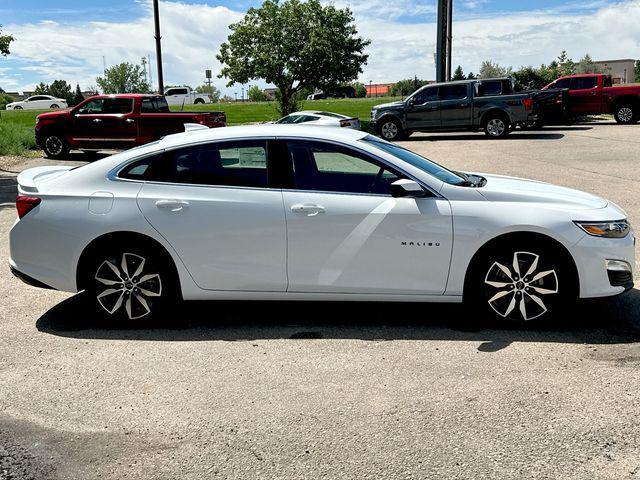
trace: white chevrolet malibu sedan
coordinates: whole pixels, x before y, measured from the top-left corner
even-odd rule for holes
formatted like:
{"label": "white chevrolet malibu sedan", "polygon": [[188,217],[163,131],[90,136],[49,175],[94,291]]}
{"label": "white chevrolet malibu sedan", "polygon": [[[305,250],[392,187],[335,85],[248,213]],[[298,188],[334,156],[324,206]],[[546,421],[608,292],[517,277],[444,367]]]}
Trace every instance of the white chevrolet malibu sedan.
{"label": "white chevrolet malibu sedan", "polygon": [[474,304],[473,314],[489,313],[503,319],[525,321],[548,316],[576,298],[608,297],[623,293],[633,285],[634,235],[622,209],[606,200],[576,190],[515,178],[452,171],[399,146],[359,131],[284,125],[221,128],[183,133],[79,167],[37,167],[19,174],[18,219],[10,232],[10,265],[15,275],[29,284],[71,292],[86,291],[100,313],[114,319],[150,318],[180,300],[239,299],[466,302]]}

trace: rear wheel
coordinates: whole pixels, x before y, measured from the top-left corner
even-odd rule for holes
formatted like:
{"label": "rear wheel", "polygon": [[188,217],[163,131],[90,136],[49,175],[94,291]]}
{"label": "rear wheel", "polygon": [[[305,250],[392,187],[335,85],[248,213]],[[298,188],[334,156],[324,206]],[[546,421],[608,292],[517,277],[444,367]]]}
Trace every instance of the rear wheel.
{"label": "rear wheel", "polygon": [[177,300],[176,278],[167,261],[153,251],[133,245],[129,247],[113,247],[94,254],[86,273],[86,292],[93,303],[98,314],[107,320],[121,322],[154,318],[174,306]]}
{"label": "rear wheel", "polygon": [[202,99],[199,98],[194,101],[194,104],[203,104],[206,102]]}
{"label": "rear wheel", "polygon": [[23,107],[19,106],[16,106],[12,109],[17,110],[23,110]]}
{"label": "rear wheel", "polygon": [[519,246],[509,246],[509,243],[504,243],[485,252],[475,265],[464,295],[473,305],[473,311],[481,311],[498,320],[518,323],[550,318],[577,297],[576,283],[572,271],[565,258],[554,248],[546,248],[526,243]]}
{"label": "rear wheel", "polygon": [[616,107],[614,111],[614,116],[617,123],[622,124],[632,124],[637,122],[637,114],[635,106],[631,104],[623,104]]}
{"label": "rear wheel", "polygon": [[497,114],[493,114],[485,120],[485,126],[484,130],[486,135],[492,138],[503,138],[507,136],[510,132],[510,124],[504,115]]}
{"label": "rear wheel", "polygon": [[48,158],[57,159],[65,158],[69,154],[70,148],[66,141],[61,135],[57,134],[46,134],[43,138],[42,143],[42,147],[45,154]]}
{"label": "rear wheel", "polygon": [[50,107],[50,109],[58,109],[61,107],[57,104],[52,104]]}
{"label": "rear wheel", "polygon": [[404,134],[401,123],[396,119],[392,118],[382,119],[379,129],[379,134],[384,140],[391,141],[398,140],[404,137]]}

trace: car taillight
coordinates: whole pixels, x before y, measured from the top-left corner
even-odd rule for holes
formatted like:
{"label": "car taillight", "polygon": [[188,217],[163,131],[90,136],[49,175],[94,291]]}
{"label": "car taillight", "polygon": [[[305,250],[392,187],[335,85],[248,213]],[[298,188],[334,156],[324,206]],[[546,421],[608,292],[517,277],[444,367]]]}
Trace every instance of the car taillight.
{"label": "car taillight", "polygon": [[41,198],[35,197],[25,196],[19,195],[16,199],[16,207],[19,218],[23,218],[27,214],[34,208],[41,203]]}
{"label": "car taillight", "polygon": [[533,99],[529,98],[527,98],[523,100],[523,104],[525,108],[525,110],[531,110],[533,107]]}
{"label": "car taillight", "polygon": [[340,123],[340,127],[349,127],[351,125],[351,121],[349,120],[341,120]]}

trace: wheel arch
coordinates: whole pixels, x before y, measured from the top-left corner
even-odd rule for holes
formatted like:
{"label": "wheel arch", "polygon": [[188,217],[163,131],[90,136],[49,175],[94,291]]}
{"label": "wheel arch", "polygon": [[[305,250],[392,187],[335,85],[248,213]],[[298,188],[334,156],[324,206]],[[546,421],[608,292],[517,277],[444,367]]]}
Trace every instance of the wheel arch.
{"label": "wheel arch", "polygon": [[640,97],[636,95],[624,95],[617,97],[612,101],[611,106],[611,111],[615,113],[615,109],[622,105],[626,105],[629,104],[635,107],[640,107]]}
{"label": "wheel arch", "polygon": [[563,258],[570,271],[573,282],[572,287],[577,295],[580,290],[580,280],[577,266],[573,257],[565,245],[556,239],[546,234],[532,231],[520,231],[504,233],[492,238],[484,243],[475,253],[469,262],[466,269],[463,286],[463,298],[469,297],[472,288],[471,281],[476,273],[481,260],[487,253],[503,244],[515,244],[529,242],[535,242],[553,249],[556,252]]}
{"label": "wheel arch", "polygon": [[489,108],[485,111],[481,113],[479,121],[481,127],[484,128],[489,119],[494,116],[498,116],[502,117],[507,120],[510,125],[511,119],[509,113],[498,107],[494,106]]}
{"label": "wheel arch", "polygon": [[400,123],[403,130],[406,130],[407,126],[406,123],[397,112],[388,112],[384,113],[376,122],[378,132],[379,131],[383,123],[388,120],[392,119]]}
{"label": "wheel arch", "polygon": [[76,268],[76,280],[77,292],[86,289],[87,276],[86,271],[90,262],[101,248],[105,246],[113,247],[115,245],[133,245],[151,250],[162,258],[170,269],[175,281],[178,298],[182,298],[182,293],[180,277],[174,259],[167,249],[159,242],[155,239],[147,235],[141,233],[129,231],[117,231],[104,234],[94,239],[85,246],[78,260]]}

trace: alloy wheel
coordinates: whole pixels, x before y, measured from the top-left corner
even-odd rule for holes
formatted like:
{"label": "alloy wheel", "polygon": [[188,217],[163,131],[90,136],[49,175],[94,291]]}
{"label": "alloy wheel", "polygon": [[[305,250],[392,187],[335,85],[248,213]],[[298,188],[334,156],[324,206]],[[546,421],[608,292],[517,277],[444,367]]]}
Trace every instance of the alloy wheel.
{"label": "alloy wheel", "polygon": [[381,130],[382,136],[386,139],[395,139],[398,134],[398,129],[397,125],[393,122],[387,122],[382,125]]}
{"label": "alloy wheel", "polygon": [[162,296],[162,282],[159,274],[145,271],[148,262],[144,257],[131,253],[123,253],[120,259],[110,258],[103,261],[98,268],[94,277],[96,285],[96,300],[107,313],[114,315],[124,309],[129,319],[137,319],[150,314],[154,298]]}
{"label": "alloy wheel", "polygon": [[497,314],[504,318],[511,316],[519,317],[526,322],[544,315],[548,310],[549,300],[558,293],[558,276],[554,269],[542,269],[540,256],[530,252],[515,252],[511,265],[505,265],[497,261],[492,264],[487,273],[484,281],[488,304]]}
{"label": "alloy wheel", "polygon": [[504,132],[506,127],[504,121],[498,118],[495,118],[488,121],[487,128],[488,133],[492,136],[497,137],[501,136]]}
{"label": "alloy wheel", "polygon": [[63,152],[64,146],[61,138],[55,135],[53,136],[46,137],[45,144],[47,152],[53,156],[59,155]]}
{"label": "alloy wheel", "polygon": [[633,112],[632,108],[628,107],[623,107],[618,110],[618,117],[621,122],[625,123],[629,123],[632,121],[633,117]]}

